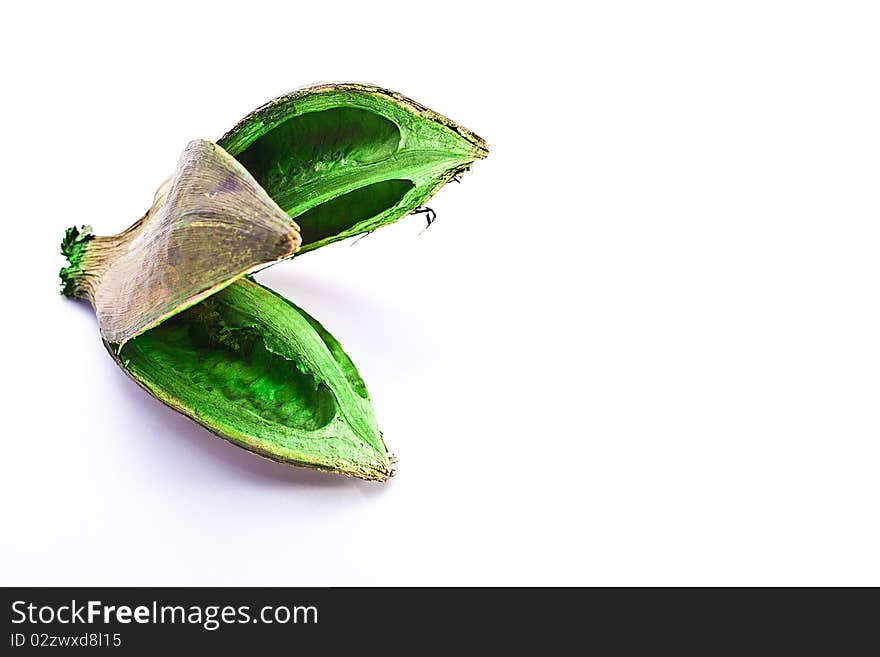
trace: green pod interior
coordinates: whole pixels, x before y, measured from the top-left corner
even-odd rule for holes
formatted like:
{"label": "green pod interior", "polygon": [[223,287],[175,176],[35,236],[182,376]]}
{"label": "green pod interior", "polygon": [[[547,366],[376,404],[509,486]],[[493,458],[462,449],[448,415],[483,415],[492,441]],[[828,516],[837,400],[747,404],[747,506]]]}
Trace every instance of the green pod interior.
{"label": "green pod interior", "polygon": [[287,300],[245,276],[206,299],[119,346],[104,343],[128,375],[164,403],[196,420],[214,433],[250,451],[278,461],[376,480],[385,480],[392,474],[391,462],[374,417],[367,390],[354,365],[337,342],[317,321]]}
{"label": "green pod interior", "polygon": [[274,200],[300,226],[302,238],[300,253],[392,223],[426,202],[440,187],[488,153],[485,141],[465,128],[399,94],[381,88],[358,84],[335,84],[310,87],[276,99],[247,116],[217,142],[243,165]]}

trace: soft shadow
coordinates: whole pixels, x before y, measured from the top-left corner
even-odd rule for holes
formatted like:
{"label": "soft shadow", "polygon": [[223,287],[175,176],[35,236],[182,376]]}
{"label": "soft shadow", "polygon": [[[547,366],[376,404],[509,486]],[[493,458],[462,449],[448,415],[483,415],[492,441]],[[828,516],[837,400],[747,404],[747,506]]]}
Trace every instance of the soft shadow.
{"label": "soft shadow", "polygon": [[321,323],[342,342],[344,348],[350,348],[344,335],[337,334],[340,327],[357,334],[358,344],[370,347],[360,358],[380,357],[383,363],[398,362],[414,365],[429,357],[432,350],[430,338],[431,326],[418,314],[409,312],[401,305],[378,302],[371,297],[358,293],[354,287],[332,282],[318,274],[313,274],[300,267],[276,267],[258,277],[258,281],[284,297],[292,300]]}
{"label": "soft shadow", "polygon": [[59,294],[58,296],[58,300],[69,308],[74,308],[72,312],[76,312],[88,317],[92,321],[97,331],[97,320],[94,311],[88,301],[64,296]]}
{"label": "soft shadow", "polygon": [[[311,314],[311,308],[333,308],[344,309],[347,316],[354,317],[379,317],[397,309],[373,303],[371,298],[360,295],[350,286],[330,282],[324,277],[309,272],[302,267],[291,267],[277,267],[261,273],[257,280],[279,294],[293,301]],[[375,323],[381,325],[387,324],[387,321]]]}

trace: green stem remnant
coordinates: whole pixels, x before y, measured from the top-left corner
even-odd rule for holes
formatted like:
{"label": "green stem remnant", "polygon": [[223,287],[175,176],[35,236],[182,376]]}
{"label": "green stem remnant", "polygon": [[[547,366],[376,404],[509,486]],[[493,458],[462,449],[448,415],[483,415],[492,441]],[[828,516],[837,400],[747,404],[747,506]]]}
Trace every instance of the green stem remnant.
{"label": "green stem remnant", "polygon": [[88,244],[94,237],[91,231],[91,226],[82,226],[81,228],[71,227],[66,230],[61,245],[61,252],[68,261],[69,266],[62,268],[59,273],[61,280],[62,294],[71,297],[83,297],[86,293],[87,286],[84,285],[83,277],[84,257]]}
{"label": "green stem remnant", "polygon": [[85,299],[92,302],[102,276],[124,247],[134,229],[142,222],[138,222],[120,235],[112,236],[94,236],[91,226],[71,227],[67,229],[61,244],[61,252],[68,260],[69,266],[62,268],[59,273],[61,280],[62,294],[69,297]]}

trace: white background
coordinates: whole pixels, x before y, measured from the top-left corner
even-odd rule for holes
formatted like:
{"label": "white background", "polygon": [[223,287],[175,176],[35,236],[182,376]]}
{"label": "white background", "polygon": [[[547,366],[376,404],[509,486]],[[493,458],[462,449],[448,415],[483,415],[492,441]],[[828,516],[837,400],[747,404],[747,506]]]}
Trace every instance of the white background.
{"label": "white background", "polygon": [[[875,3],[803,2],[413,3],[248,2],[144,4],[142,9],[75,3],[10,3],[2,9],[3,351],[3,417],[0,468],[0,584],[189,585],[571,584],[604,585],[880,584],[880,413],[880,211],[880,25]],[[119,231],[140,216],[190,138],[216,139],[246,113],[276,95],[314,81],[365,80],[396,89],[473,129],[490,143],[491,156],[432,200],[438,222],[421,236],[424,218],[410,217],[355,244],[341,243],[263,272],[259,279],[303,306],[343,342],[369,387],[387,442],[399,457],[399,475],[386,486],[290,468],[259,459],[217,439],[140,391],[104,353],[90,307],[58,296],[59,241],[67,225],[90,223],[100,235]]]}

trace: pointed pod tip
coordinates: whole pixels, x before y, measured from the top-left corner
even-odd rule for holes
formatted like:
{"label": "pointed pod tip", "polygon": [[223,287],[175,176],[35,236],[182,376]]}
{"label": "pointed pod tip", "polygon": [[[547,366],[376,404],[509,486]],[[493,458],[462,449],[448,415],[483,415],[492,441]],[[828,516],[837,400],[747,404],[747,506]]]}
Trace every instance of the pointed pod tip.
{"label": "pointed pod tip", "polygon": [[486,140],[464,127],[456,125],[457,132],[471,143],[474,148],[473,152],[477,159],[485,159],[489,153],[489,147]]}
{"label": "pointed pod tip", "polygon": [[384,442],[381,451],[373,447],[366,447],[357,457],[339,462],[329,468],[338,474],[369,481],[384,483],[388,481],[397,474],[397,458],[394,454],[384,451]]}
{"label": "pointed pod tip", "polygon": [[331,466],[332,470],[339,474],[364,480],[383,483],[388,481],[397,474],[397,459],[395,455],[384,451],[380,452],[374,448],[368,448],[357,458],[338,462],[335,467]]}
{"label": "pointed pod tip", "polygon": [[387,454],[383,467],[378,474],[377,481],[386,482],[397,474],[397,459],[395,455],[391,454]]}
{"label": "pointed pod tip", "polygon": [[350,474],[356,477],[371,481],[382,483],[388,482],[391,478],[395,476],[397,472],[396,459],[393,455],[389,455],[384,463],[380,464],[376,464],[367,471],[360,471],[356,473],[345,473]]}

